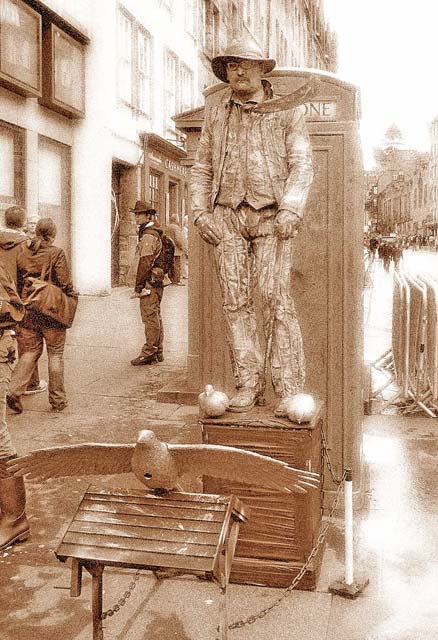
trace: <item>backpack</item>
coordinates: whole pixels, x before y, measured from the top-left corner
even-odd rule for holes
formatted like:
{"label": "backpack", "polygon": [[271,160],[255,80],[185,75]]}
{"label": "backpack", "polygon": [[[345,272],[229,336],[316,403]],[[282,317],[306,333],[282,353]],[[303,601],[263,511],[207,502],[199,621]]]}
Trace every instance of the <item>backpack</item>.
{"label": "backpack", "polygon": [[160,233],[153,229],[148,229],[144,232],[156,235],[160,238],[162,247],[153,264],[153,267],[162,269],[164,274],[167,275],[172,272],[174,264],[175,245],[172,239],[164,233]]}

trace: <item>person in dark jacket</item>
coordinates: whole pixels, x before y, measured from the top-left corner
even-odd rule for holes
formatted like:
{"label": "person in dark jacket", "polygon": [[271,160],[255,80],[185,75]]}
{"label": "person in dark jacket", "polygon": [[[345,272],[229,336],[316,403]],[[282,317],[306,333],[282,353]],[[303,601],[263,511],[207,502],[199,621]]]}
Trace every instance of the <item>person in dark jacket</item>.
{"label": "person in dark jacket", "polygon": [[25,511],[26,496],[23,478],[15,478],[7,474],[4,466],[7,461],[18,456],[12,442],[6,421],[6,397],[17,355],[16,327],[18,322],[22,320],[24,313],[24,308],[16,290],[15,284],[9,272],[1,262],[0,264],[0,296],[1,300],[0,311],[0,551],[11,545],[25,540],[29,534],[29,525]]}
{"label": "person in dark jacket", "polygon": [[5,210],[5,229],[0,231],[0,261],[8,271],[13,281],[17,284],[17,255],[21,247],[28,239],[26,234],[23,229],[26,223],[26,212],[21,206],[12,206]]}
{"label": "person in dark jacket", "polygon": [[135,220],[138,227],[138,242],[136,250],[138,261],[134,295],[139,298],[140,312],[145,331],[145,342],[139,355],[131,361],[132,366],[148,365],[164,361],[163,350],[164,333],[160,307],[164,289],[163,283],[164,277],[164,271],[154,265],[162,250],[162,243],[161,238],[163,232],[156,219],[157,214],[153,206],[142,201],[137,201],[132,211],[135,215]]}
{"label": "person in dark jacket", "polygon": [[[30,237],[28,231],[25,232],[25,225],[29,228],[30,220],[34,221],[34,229],[36,225],[35,215],[28,218],[25,211],[22,207],[14,205],[5,211],[5,230],[0,231],[0,261],[8,270],[16,286],[17,286],[17,256],[22,247],[23,243],[27,242]],[[30,395],[46,391],[47,387],[47,382],[39,378],[38,364],[36,364],[27,388],[25,394]]]}
{"label": "person in dark jacket", "polygon": [[[23,409],[21,401],[21,397],[25,391],[35,365],[42,353],[44,341],[47,349],[49,380],[49,401],[54,411],[62,411],[68,405],[64,384],[64,349],[66,334],[66,328],[52,319],[27,310],[23,321],[19,329],[18,338],[20,353],[20,358],[13,374],[7,399],[8,406],[16,413],[21,413]],[[56,235],[56,226],[51,218],[41,218],[37,224],[35,237],[28,246],[24,245],[17,259],[18,273],[18,291],[24,303],[31,293],[33,284],[32,278],[40,278],[44,272],[46,281],[50,277],[54,284],[58,286],[68,295],[77,295],[74,290],[65,253],[62,249],[53,245]]]}

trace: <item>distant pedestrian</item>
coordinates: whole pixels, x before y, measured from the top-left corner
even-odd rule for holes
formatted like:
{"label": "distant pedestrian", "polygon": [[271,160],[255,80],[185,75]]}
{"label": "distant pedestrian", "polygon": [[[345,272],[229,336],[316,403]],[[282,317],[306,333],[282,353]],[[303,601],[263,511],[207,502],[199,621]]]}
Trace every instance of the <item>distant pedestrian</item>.
{"label": "distant pedestrian", "polygon": [[27,219],[27,221],[25,229],[26,234],[29,239],[33,239],[36,235],[36,226],[39,220],[39,216],[35,215],[30,215]]}
{"label": "distant pedestrian", "polygon": [[163,343],[164,333],[160,307],[164,289],[163,283],[165,272],[160,263],[163,247],[162,236],[163,232],[158,223],[156,210],[149,204],[139,200],[131,210],[135,215],[135,220],[138,227],[138,242],[136,252],[138,259],[138,264],[135,285],[135,296],[139,298],[140,312],[145,332],[145,342],[139,356],[130,361],[133,366],[146,365],[163,361]]}
{"label": "distant pedestrian", "polygon": [[174,261],[172,270],[169,276],[172,284],[184,286],[185,283],[181,282],[182,273],[181,272],[182,257],[187,252],[187,247],[185,238],[179,223],[179,216],[171,214],[169,224],[165,226],[165,234],[171,238],[175,245]]}
{"label": "distant pedestrian", "polygon": [[[15,284],[9,272],[1,262],[0,265],[0,289],[2,300],[2,305],[0,311],[0,466],[2,467],[5,462],[18,456],[12,442],[6,421],[6,397],[17,355],[17,346],[15,330],[18,322],[24,316],[24,308],[16,290]],[[29,524],[26,517],[25,508],[26,502],[25,485],[22,477],[16,478],[0,473],[0,550],[4,550],[8,546],[25,540],[29,534]]]}
{"label": "distant pedestrian", "polygon": [[[27,310],[18,335],[19,347],[21,355],[13,374],[7,401],[9,407],[16,413],[21,413],[23,409],[21,398],[25,391],[36,364],[42,353],[45,341],[48,357],[49,391],[49,402],[54,411],[63,411],[68,405],[64,383],[64,350],[66,335],[66,327],[46,316],[40,315],[31,310]],[[49,271],[52,282],[62,289],[66,295],[73,296],[77,295],[74,290],[69,268],[64,250],[53,245],[57,230],[54,221],[50,218],[41,218],[36,227],[36,237],[31,241],[29,246],[24,246],[17,259],[18,271],[18,291],[24,303],[31,293],[33,278],[40,278],[44,272],[49,279]]]}
{"label": "distant pedestrian", "polygon": [[188,215],[185,215],[183,220],[182,233],[184,237],[185,249],[184,253],[181,257],[181,275],[183,279],[188,279],[188,223],[189,225],[188,219]]}

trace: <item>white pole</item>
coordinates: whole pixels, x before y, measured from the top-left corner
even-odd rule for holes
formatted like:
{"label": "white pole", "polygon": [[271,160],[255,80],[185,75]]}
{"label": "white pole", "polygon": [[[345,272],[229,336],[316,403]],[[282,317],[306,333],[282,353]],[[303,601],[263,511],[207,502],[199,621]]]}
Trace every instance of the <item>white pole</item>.
{"label": "white pole", "polygon": [[353,573],[353,500],[352,473],[351,469],[346,469],[346,473],[344,483],[344,504],[345,526],[345,581],[346,585],[352,585],[354,580]]}

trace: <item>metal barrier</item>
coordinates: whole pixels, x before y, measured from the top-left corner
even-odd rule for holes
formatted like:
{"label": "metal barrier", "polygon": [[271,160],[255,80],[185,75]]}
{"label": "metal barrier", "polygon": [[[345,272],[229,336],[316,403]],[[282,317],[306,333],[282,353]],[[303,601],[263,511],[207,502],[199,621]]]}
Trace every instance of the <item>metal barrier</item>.
{"label": "metal barrier", "polygon": [[394,273],[392,323],[392,334],[391,349],[373,363],[372,367],[385,376],[385,383],[372,393],[372,398],[382,398],[383,391],[392,385],[396,387],[394,394],[383,402],[381,410],[392,404],[397,404],[404,415],[420,410],[432,417],[438,417],[438,282],[429,274],[413,274],[402,264]]}

